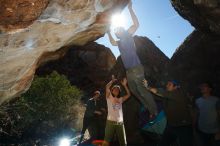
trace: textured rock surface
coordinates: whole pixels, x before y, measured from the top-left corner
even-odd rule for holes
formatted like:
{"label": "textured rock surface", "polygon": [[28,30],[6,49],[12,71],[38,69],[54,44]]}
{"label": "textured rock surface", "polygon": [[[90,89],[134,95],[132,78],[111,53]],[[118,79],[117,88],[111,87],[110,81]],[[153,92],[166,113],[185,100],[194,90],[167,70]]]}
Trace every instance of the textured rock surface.
{"label": "textured rock surface", "polygon": [[37,19],[46,7],[48,3],[48,0],[5,0],[0,0],[0,24],[0,31],[9,31],[15,29],[24,28],[29,25],[33,23],[33,21]]}
{"label": "textured rock surface", "polygon": [[[218,0],[181,0],[183,1],[175,0],[171,0],[174,7],[179,13],[182,16],[190,22],[196,29],[184,42],[177,50],[171,59],[169,66],[169,73],[172,77],[176,78],[182,82],[187,91],[194,95],[198,95],[198,84],[204,81],[208,81],[214,84],[216,89],[220,88],[219,82],[220,84],[220,77],[219,79],[220,71],[220,62],[219,58],[220,52],[219,50],[220,46],[220,1]],[[220,91],[216,90],[216,94],[220,95]]]}
{"label": "textured rock surface", "polygon": [[169,66],[169,74],[175,78],[176,78],[182,82],[187,91],[191,93],[193,95],[198,95],[198,84],[204,81],[208,81],[214,84],[215,89],[215,94],[219,95],[220,96],[220,57],[219,59],[220,53],[220,36],[218,36],[210,34],[205,34],[201,32],[197,31],[194,31],[185,41],[178,49],[171,59]]}
{"label": "textured rock surface", "polygon": [[53,70],[55,70],[61,74],[62,74],[66,75],[72,84],[75,85],[80,88],[89,93],[95,92],[93,91],[105,87],[105,82],[108,78],[109,77],[109,73],[114,64],[115,64],[116,60],[110,49],[98,44],[94,42],[91,43],[89,43],[86,45],[81,47],[79,46],[75,46],[71,47],[69,51],[64,56],[58,60],[50,62],[47,63],[41,66],[37,69],[36,74],[41,76],[44,75],[50,74]]}
{"label": "textured rock surface", "polygon": [[[166,68],[169,62],[169,58],[150,40],[146,37],[142,37],[136,36],[134,38],[137,49],[137,53],[140,58],[142,64],[143,64],[145,71],[145,76],[154,84],[161,84],[164,80],[164,79],[167,75]],[[114,74],[119,78],[121,78],[125,76],[125,72],[120,56],[117,60],[116,64],[112,70],[112,74]]]}
{"label": "textured rock surface", "polygon": [[[106,26],[109,14],[116,10],[118,10],[127,4],[127,0],[54,0],[50,0],[47,5],[47,0],[33,1],[35,0],[20,0],[16,1],[8,0],[1,0],[0,12],[0,31],[1,29],[0,38],[0,103],[8,99],[16,96],[28,89],[33,78],[36,69],[41,62],[47,61],[60,56],[52,53],[65,46],[76,45],[83,45],[88,42],[96,39],[102,35],[106,30]],[[22,28],[24,29],[17,29]]]}
{"label": "textured rock surface", "polygon": [[179,13],[182,16],[190,22],[196,28],[206,32],[211,32],[209,31],[216,33],[220,35],[220,1],[218,0],[175,0],[170,0],[172,3],[174,7]]}

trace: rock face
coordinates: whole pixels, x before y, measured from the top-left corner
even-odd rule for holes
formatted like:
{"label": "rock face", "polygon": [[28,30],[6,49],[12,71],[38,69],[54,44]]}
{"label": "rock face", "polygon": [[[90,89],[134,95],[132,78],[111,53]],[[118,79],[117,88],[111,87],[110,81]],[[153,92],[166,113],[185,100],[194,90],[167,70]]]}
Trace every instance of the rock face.
{"label": "rock face", "polygon": [[85,91],[89,93],[93,93],[94,91],[95,90],[104,88],[107,80],[109,76],[109,73],[114,64],[115,64],[116,60],[110,49],[98,44],[94,42],[91,42],[84,46],[75,46],[71,47],[63,57],[55,61],[52,61],[43,65],[42,65],[37,69],[36,74],[41,76],[44,75],[50,74],[52,71],[56,70],[58,73],[63,74],[68,78],[73,85],[75,85]]}
{"label": "rock face", "polygon": [[[145,74],[146,78],[154,84],[156,85],[158,84],[160,84],[164,81],[163,80],[167,75],[166,69],[169,62],[169,58],[157,47],[155,45],[151,40],[146,37],[135,36],[134,38],[137,49],[137,53],[145,70]],[[125,76],[125,70],[124,70],[121,58],[119,57],[117,60],[116,64],[112,70],[112,74],[114,74],[118,77],[116,78],[121,78]]]}
{"label": "rock face", "polygon": [[31,83],[36,69],[40,63],[59,57],[56,53],[63,52],[57,50],[66,46],[75,45],[83,45],[90,41],[92,41],[103,35],[106,30],[110,14],[115,11],[119,10],[127,4],[128,0],[51,0],[20,0],[16,1],[10,0],[1,0],[0,11],[0,67],[0,103],[6,100],[16,96],[27,90]]}
{"label": "rock face", "polygon": [[198,96],[198,84],[202,82],[207,81],[212,83],[216,89],[215,94],[220,96],[220,92],[218,90],[220,86],[220,77],[219,79],[220,71],[220,62],[219,58],[220,52],[219,47],[220,49],[220,4],[219,0],[181,0],[183,1],[175,0],[171,0],[174,7],[179,13],[181,15],[191,23],[196,29],[184,42],[177,50],[171,59],[168,69],[171,76],[181,81],[183,85],[190,94]]}
{"label": "rock face", "polygon": [[219,59],[220,51],[220,36],[219,36],[212,34],[206,34],[202,32],[198,31],[194,31],[185,41],[178,49],[171,59],[169,66],[169,74],[182,82],[187,91],[193,95],[198,95],[198,85],[203,82],[206,81],[213,83],[216,90],[215,89],[215,94],[219,95],[220,97],[220,93],[218,89],[220,88],[220,57]]}
{"label": "rock face", "polygon": [[193,26],[202,31],[208,32],[212,32],[216,33],[220,35],[220,4],[219,0],[176,0],[171,0],[172,3],[174,7],[179,13],[182,16],[190,22]]}
{"label": "rock face", "polygon": [[15,0],[17,1],[11,0],[0,0],[1,5],[0,8],[0,30],[3,31],[7,31],[5,32],[15,29],[24,28],[28,26],[34,22],[40,15],[46,7],[49,1],[47,0]]}

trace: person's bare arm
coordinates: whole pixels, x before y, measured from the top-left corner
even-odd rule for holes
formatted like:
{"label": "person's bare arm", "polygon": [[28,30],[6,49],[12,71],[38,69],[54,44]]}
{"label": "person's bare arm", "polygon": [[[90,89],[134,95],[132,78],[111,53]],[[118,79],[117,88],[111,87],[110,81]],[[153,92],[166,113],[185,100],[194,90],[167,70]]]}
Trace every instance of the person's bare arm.
{"label": "person's bare arm", "polygon": [[148,86],[148,82],[145,78],[143,81],[143,86],[152,93],[156,95],[157,96],[153,96],[155,99],[160,100],[166,99],[166,97],[163,97],[165,96],[161,93],[159,93],[157,88],[153,88]]}
{"label": "person's bare arm", "polygon": [[128,32],[132,35],[135,33],[139,26],[139,22],[137,17],[134,12],[132,8],[132,1],[130,0],[128,4],[128,9],[130,13],[133,23],[132,27],[131,25],[130,28],[129,27]]}
{"label": "person's bare arm", "polygon": [[143,81],[143,83],[144,87],[150,91],[155,94],[157,94],[158,91],[157,88],[153,88],[148,86],[148,82],[145,78]]}
{"label": "person's bare arm", "polygon": [[157,94],[158,92],[159,91],[155,88],[149,87],[149,89],[152,93]]}
{"label": "person's bare arm", "polygon": [[94,114],[101,115],[102,115],[102,112],[100,111],[95,110],[94,113]]}
{"label": "person's bare arm", "polygon": [[108,98],[110,94],[110,88],[113,83],[112,79],[106,86],[106,98]]}
{"label": "person's bare arm", "polygon": [[106,98],[108,98],[110,94],[110,88],[112,85],[117,79],[115,79],[114,75],[112,75],[112,79],[106,86]]}
{"label": "person's bare arm", "polygon": [[105,108],[101,108],[101,110],[104,114],[105,113],[107,112]]}
{"label": "person's bare arm", "polygon": [[118,46],[118,43],[115,41],[110,32],[110,29],[107,33],[109,38],[110,43],[114,46]]}
{"label": "person's bare arm", "polygon": [[122,100],[123,102],[127,100],[131,95],[130,90],[128,88],[127,84],[127,80],[125,77],[121,82],[121,83],[125,89],[126,91],[126,95],[122,97]]}

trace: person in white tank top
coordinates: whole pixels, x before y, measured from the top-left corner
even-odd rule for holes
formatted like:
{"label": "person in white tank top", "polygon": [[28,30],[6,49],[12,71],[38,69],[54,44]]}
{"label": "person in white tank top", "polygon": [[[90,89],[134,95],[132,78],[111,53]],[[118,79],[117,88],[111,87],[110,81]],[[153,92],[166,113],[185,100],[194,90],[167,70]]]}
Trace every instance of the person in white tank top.
{"label": "person in white tank top", "polygon": [[123,116],[122,103],[127,100],[130,96],[131,95],[127,85],[127,80],[125,77],[121,82],[121,83],[124,88],[127,94],[121,97],[120,98],[120,94],[121,90],[119,85],[116,85],[112,86],[112,85],[117,79],[113,78],[115,77],[113,76],[111,81],[106,85],[106,97],[108,109],[108,114],[107,119],[105,132],[105,136],[103,146],[109,146],[109,144],[113,138],[114,134],[116,134],[120,144],[120,146],[126,146],[127,144],[125,130],[123,120]]}

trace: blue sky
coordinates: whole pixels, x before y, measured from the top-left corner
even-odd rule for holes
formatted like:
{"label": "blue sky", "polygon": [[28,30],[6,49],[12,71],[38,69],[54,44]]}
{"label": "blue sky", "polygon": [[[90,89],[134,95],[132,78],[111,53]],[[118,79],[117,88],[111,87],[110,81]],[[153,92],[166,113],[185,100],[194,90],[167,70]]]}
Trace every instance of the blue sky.
{"label": "blue sky", "polygon": [[[190,24],[190,23],[182,18],[174,9],[171,4],[169,0],[132,0],[133,4],[133,8],[139,20],[140,26],[135,34],[136,35],[142,36],[146,36],[152,40],[156,45],[158,47],[170,58],[178,47],[184,40],[194,29]],[[110,48],[117,58],[120,54],[117,48],[118,47],[113,47],[109,42],[107,35],[95,41],[106,46]],[[130,20],[131,20],[130,15],[127,8],[125,8],[122,13],[126,20],[125,25],[126,23],[125,28],[130,28],[128,27],[132,24]]]}

